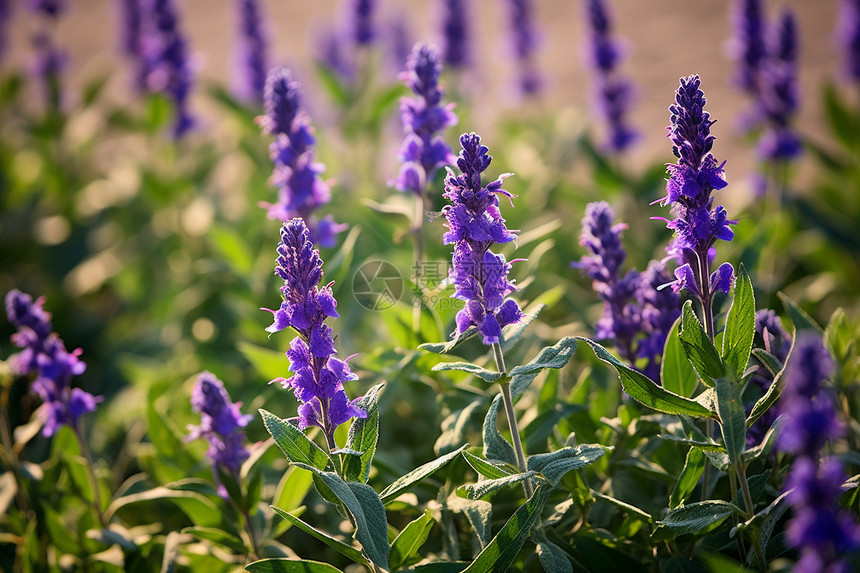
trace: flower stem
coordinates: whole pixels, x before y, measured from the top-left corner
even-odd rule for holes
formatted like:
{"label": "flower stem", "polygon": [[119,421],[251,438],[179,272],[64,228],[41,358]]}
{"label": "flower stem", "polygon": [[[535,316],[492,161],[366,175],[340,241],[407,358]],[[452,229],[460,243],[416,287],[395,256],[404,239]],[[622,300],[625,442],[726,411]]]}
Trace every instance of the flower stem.
{"label": "flower stem", "polygon": [[[754,514],[754,505],[749,488],[744,464],[740,459],[737,463],[736,468],[746,510],[751,519]],[[758,563],[758,569],[761,571],[766,571],[766,563],[765,556],[758,533],[755,530],[752,534],[752,540],[753,547]]]}
{"label": "flower stem", "polygon": [[424,285],[420,274],[424,248],[423,242],[424,212],[424,198],[423,193],[416,195],[415,211],[414,214],[412,232],[414,236],[413,243],[413,254],[415,269],[415,282],[419,292],[419,296],[417,300],[413,301],[413,331],[416,335],[416,339],[420,339],[422,306],[423,304]]}
{"label": "flower stem", "polygon": [[[500,343],[497,342],[492,344],[495,359],[498,371],[503,375],[499,381],[502,391],[502,395],[510,430],[512,437],[518,467],[522,473],[526,472],[527,468],[523,449],[513,406],[513,402],[510,387],[509,380]],[[523,481],[524,491],[527,499],[531,498],[534,492],[533,485],[530,478]]]}
{"label": "flower stem", "polygon": [[102,508],[101,497],[99,487],[95,473],[94,461],[89,447],[76,423],[69,424],[79,443],[80,449],[86,461],[87,469],[87,474],[93,494],[93,504],[97,514],[100,525],[106,529],[107,523]]}
{"label": "flower stem", "polygon": [[[697,253],[698,267],[699,290],[701,294],[700,301],[702,305],[703,320],[706,334],[712,343],[715,338],[715,330],[713,317],[712,300],[712,295],[709,282],[709,266],[707,248],[703,252]],[[701,500],[707,499],[709,495],[711,471],[711,462],[706,457],[702,478]],[[708,438],[712,437],[714,430],[714,422],[709,417],[706,421],[706,427],[705,431]]]}

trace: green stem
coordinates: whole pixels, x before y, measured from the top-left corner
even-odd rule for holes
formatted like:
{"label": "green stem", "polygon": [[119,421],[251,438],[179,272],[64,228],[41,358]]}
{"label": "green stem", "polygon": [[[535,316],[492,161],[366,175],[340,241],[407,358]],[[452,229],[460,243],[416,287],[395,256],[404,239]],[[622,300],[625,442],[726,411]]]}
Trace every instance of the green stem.
{"label": "green stem", "polygon": [[422,298],[425,291],[420,272],[422,268],[422,261],[424,249],[423,240],[424,214],[424,198],[423,193],[416,196],[415,210],[414,214],[412,231],[414,236],[413,245],[413,253],[415,273],[415,283],[420,292],[418,299],[413,302],[413,331],[416,335],[416,339],[420,339],[422,306],[423,306]]}
{"label": "green stem", "polygon": [[259,555],[259,550],[258,543],[249,512],[247,508],[242,508],[241,510],[245,520],[246,526],[252,546],[252,553],[249,557],[253,560],[257,560]]}
{"label": "green stem", "polygon": [[[703,253],[698,253],[698,267],[697,272],[699,280],[699,287],[701,294],[701,299],[703,319],[706,334],[712,343],[715,337],[715,330],[713,318],[712,299],[712,295],[710,291],[708,254],[707,256],[707,250]],[[708,499],[710,489],[711,467],[710,461],[706,457],[702,478],[701,500]],[[705,431],[708,438],[713,437],[714,427],[714,421],[710,418],[706,420],[706,426]]]}
{"label": "green stem", "polygon": [[[740,460],[736,465],[737,472],[741,490],[746,510],[750,518],[754,515],[754,505],[749,488],[744,464]],[[762,547],[760,538],[757,532],[753,532],[752,539],[751,539],[758,563],[758,567],[760,571],[766,571],[766,564],[765,555]]]}
{"label": "green stem", "polygon": [[98,516],[99,522],[102,527],[106,529],[107,523],[102,508],[100,490],[95,473],[94,461],[91,452],[87,443],[83,437],[77,424],[74,423],[70,425],[78,441],[81,451],[86,461],[88,479],[93,493],[93,504]]}
{"label": "green stem", "polygon": [[[527,467],[514,410],[509,380],[500,343],[497,342],[492,344],[495,359],[498,371],[503,375],[499,380],[501,388],[504,405],[517,461],[517,465],[522,473],[527,472]],[[534,488],[530,478],[523,481],[524,491],[527,499],[531,498],[534,492]]]}

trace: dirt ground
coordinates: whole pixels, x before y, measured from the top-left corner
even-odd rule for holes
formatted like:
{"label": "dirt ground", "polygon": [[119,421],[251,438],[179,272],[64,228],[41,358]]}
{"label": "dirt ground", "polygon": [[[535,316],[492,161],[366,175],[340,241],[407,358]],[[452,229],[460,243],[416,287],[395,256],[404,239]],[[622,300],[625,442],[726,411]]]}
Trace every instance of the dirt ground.
{"label": "dirt ground", "polygon": [[[727,43],[732,34],[730,13],[734,2],[723,0],[609,0],[615,12],[617,35],[627,40],[630,51],[622,67],[637,86],[638,100],[631,121],[645,136],[629,158],[635,164],[671,158],[670,147],[664,137],[668,117],[667,110],[680,75],[700,73],[712,116],[720,120],[713,130],[719,139],[714,154],[728,161],[729,180],[747,177],[756,160],[735,129],[735,119],[749,102],[730,84],[734,66],[727,54]],[[583,67],[584,29],[584,0],[534,0],[540,40],[539,64],[547,86],[541,105],[571,113],[588,123],[588,72]],[[497,122],[501,115],[518,113],[523,103],[515,94],[506,35],[509,24],[508,0],[471,0],[471,16],[477,27],[474,46],[478,54],[472,80],[481,103],[472,125],[460,127],[481,132]],[[840,62],[834,35],[839,10],[837,0],[764,0],[769,14],[774,18],[783,5],[791,7],[797,15],[801,37],[800,68],[802,107],[798,124],[803,133],[821,137],[819,95],[822,82],[834,80],[839,73]],[[70,49],[69,79],[77,84],[109,69],[123,66],[119,56],[118,0],[69,0],[70,10],[59,24],[59,41]],[[266,0],[261,2],[273,35],[275,62],[295,67],[297,76],[310,76],[310,64],[321,30],[343,21],[349,0]],[[230,82],[231,56],[237,21],[233,0],[177,0],[201,77]],[[438,42],[441,0],[378,1],[378,22],[383,25],[400,15],[407,19],[412,38]],[[10,27],[12,48],[0,66],[25,66],[30,54],[27,38],[35,25],[20,1],[16,7]],[[127,78],[114,77],[111,88],[114,97],[128,97]]]}

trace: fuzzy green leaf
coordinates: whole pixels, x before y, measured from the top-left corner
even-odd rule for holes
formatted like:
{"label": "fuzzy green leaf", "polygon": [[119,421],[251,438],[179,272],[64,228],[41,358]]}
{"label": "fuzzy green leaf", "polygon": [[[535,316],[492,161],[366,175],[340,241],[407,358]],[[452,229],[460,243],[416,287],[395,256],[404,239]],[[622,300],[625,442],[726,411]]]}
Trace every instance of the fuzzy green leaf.
{"label": "fuzzy green leaf", "polygon": [[713,387],[713,379],[723,375],[723,368],[721,359],[713,343],[709,338],[692,309],[692,302],[688,300],[683,306],[679,334],[679,338],[688,359],[702,382],[708,386]]}
{"label": "fuzzy green leaf", "polygon": [[523,481],[537,475],[532,471],[524,473],[519,473],[510,475],[495,479],[481,481],[475,484],[469,484],[458,488],[457,493],[463,493],[468,498],[474,500],[481,499],[495,492],[499,489]]}
{"label": "fuzzy green leaf", "polygon": [[472,363],[464,362],[451,362],[447,363],[439,363],[432,367],[432,371],[449,371],[453,370],[466,372],[474,375],[487,382],[494,382],[501,378],[502,374],[496,371],[489,370]]}
{"label": "fuzzy green leaf", "polygon": [[755,331],[755,301],[753,285],[749,276],[742,263],[734,287],[734,298],[726,319],[726,326],[723,336],[721,356],[726,367],[733,370],[738,380],[742,379],[743,374],[747,367],[752,348]]}
{"label": "fuzzy green leaf", "polygon": [[506,465],[491,462],[483,458],[464,451],[463,456],[469,465],[480,475],[488,479],[497,479],[506,477],[518,472],[511,469]]}
{"label": "fuzzy green leaf", "polygon": [[[776,402],[780,395],[784,386],[784,380],[786,371],[785,364],[776,375],[765,393],[754,405],[749,415],[745,421],[748,428],[757,420]],[[785,363],[787,365],[793,352],[796,340],[796,332],[792,332],[792,337],[790,347],[786,357]]]}
{"label": "fuzzy green leaf", "polygon": [[683,504],[693,491],[704,470],[706,459],[702,450],[695,447],[691,447],[687,454],[684,466],[670,495],[669,502],[669,508],[675,508]]}
{"label": "fuzzy green leaf", "polygon": [[662,520],[657,522],[658,527],[652,535],[653,540],[664,540],[685,535],[701,536],[717,527],[726,519],[735,513],[743,513],[738,507],[731,503],[720,500],[708,500],[686,505],[671,511]]}
{"label": "fuzzy green leaf", "polygon": [[535,358],[527,364],[515,367],[509,373],[511,377],[523,374],[537,373],[546,368],[552,368],[556,369],[561,368],[566,365],[575,352],[577,344],[577,340],[572,337],[567,337],[560,340],[554,345],[543,348]]}
{"label": "fuzzy green leaf", "polygon": [[458,449],[422,465],[394,481],[379,494],[384,504],[390,503],[394,499],[456,458],[469,445],[466,444]]}
{"label": "fuzzy green leaf", "polygon": [[270,507],[280,516],[299,529],[312,536],[334,550],[357,563],[370,566],[370,564],[366,557],[362,554],[360,550],[335,538],[320,530],[315,528],[289,512],[274,506]]}
{"label": "fuzzy green leaf", "polygon": [[359,456],[349,455],[343,456],[343,473],[347,480],[352,480],[366,483],[368,479],[371,465],[376,449],[379,433],[379,422],[378,399],[379,394],[385,383],[381,383],[373,387],[361,398],[357,401],[356,406],[367,413],[366,418],[355,418],[350,427],[346,444],[345,450],[352,450],[360,452]]}
{"label": "fuzzy green leaf", "polygon": [[343,573],[340,569],[326,563],[307,560],[298,560],[286,558],[267,558],[249,564],[244,568],[252,573]]}
{"label": "fuzzy green leaf", "polygon": [[328,455],[295,426],[263,409],[258,410],[266,428],[288,460],[304,464],[323,471],[330,461]]}
{"label": "fuzzy green leaf", "polygon": [[606,450],[603,446],[596,444],[584,444],[574,447],[566,447],[551,453],[532,455],[527,460],[527,466],[530,471],[540,472],[552,486],[556,486],[564,475],[571,471],[580,469],[592,463],[604,455]]}
{"label": "fuzzy green leaf", "polygon": [[450,352],[459,344],[475,335],[477,332],[477,328],[471,327],[465,332],[460,334],[454,339],[450,341],[438,343],[424,343],[419,345],[418,348],[420,349],[439,354],[446,354]]}
{"label": "fuzzy green leaf", "polygon": [[392,543],[391,547],[390,562],[391,570],[396,571],[420,559],[417,555],[418,551],[426,541],[435,522],[430,512],[426,510],[421,516],[411,522],[400,532]]}
{"label": "fuzzy green leaf", "polygon": [[823,330],[819,324],[794,301],[782,292],[778,292],[777,295],[780,299],[794,326],[797,331],[812,330],[819,334],[823,334]]}
{"label": "fuzzy green leaf", "polygon": [[687,357],[679,337],[680,317],[672,327],[666,339],[661,362],[661,376],[662,386],[669,391],[685,397],[691,397],[698,384],[698,378],[694,369]]}
{"label": "fuzzy green leaf", "polygon": [[490,460],[498,460],[516,466],[516,455],[512,445],[502,436],[497,427],[497,417],[502,404],[502,394],[497,394],[494,399],[489,408],[483,424],[483,440],[484,444],[483,453],[484,457]]}
{"label": "fuzzy green leaf", "polygon": [[715,380],[717,400],[717,410],[723,438],[727,453],[733,464],[738,462],[746,446],[746,432],[745,413],[737,381],[728,377],[720,377]]}

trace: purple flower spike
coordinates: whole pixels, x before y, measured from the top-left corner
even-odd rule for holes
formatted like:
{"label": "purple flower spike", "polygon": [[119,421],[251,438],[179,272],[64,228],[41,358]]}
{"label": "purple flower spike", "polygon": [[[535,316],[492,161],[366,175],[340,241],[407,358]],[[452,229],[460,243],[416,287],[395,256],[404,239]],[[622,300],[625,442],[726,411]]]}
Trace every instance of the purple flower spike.
{"label": "purple flower spike", "polygon": [[415,96],[401,98],[400,108],[405,138],[398,153],[403,166],[393,184],[401,191],[409,191],[421,195],[439,168],[454,161],[455,157],[441,135],[445,129],[457,124],[457,117],[452,111],[454,104],[441,104],[444,91],[438,81],[442,68],[438,53],[434,47],[421,43],[415,45],[407,63],[407,71],[400,76],[409,88],[414,92]]}
{"label": "purple flower spike", "polygon": [[843,69],[848,78],[856,82],[860,80],[860,0],[844,0],[840,3],[839,24],[837,36],[843,52]]}
{"label": "purple flower spike", "polygon": [[468,12],[467,0],[445,0],[444,4],[443,25],[443,58],[446,65],[453,69],[459,69],[468,65],[470,61],[469,25],[471,21]]}
{"label": "purple flower spike", "polygon": [[201,422],[199,426],[188,425],[189,434],[186,441],[204,437],[209,444],[207,456],[216,468],[220,466],[236,475],[243,461],[249,457],[249,453],[243,444],[244,440],[243,429],[254,416],[241,414],[240,410],[241,402],[233,403],[222,382],[209,372],[204,372],[199,375],[191,397],[192,410],[201,414]]}
{"label": "purple flower spike", "polygon": [[52,332],[51,315],[42,308],[45,299],[41,297],[34,302],[30,296],[17,290],[11,290],[6,296],[5,303],[8,320],[18,329],[11,339],[22,351],[8,359],[13,371],[18,375],[34,374],[36,378],[31,386],[44,402],[38,413],[44,424],[42,434],[49,438],[61,426],[65,424],[77,430],[79,417],[94,410],[103,397],[95,397],[79,388],[71,388],[71,377],[83,374],[87,365],[78,358],[82,351],[78,349],[68,352],[59,336]]}
{"label": "purple flower spike", "polygon": [[699,75],[681,78],[675,97],[675,103],[669,107],[671,122],[666,136],[673,142],[672,152],[679,160],[666,166],[670,176],[667,185],[667,196],[662,200],[663,205],[671,204],[675,217],[666,227],[675,231],[675,238],[666,250],[682,265],[675,273],[678,279],[672,288],[677,292],[685,287],[699,298],[709,299],[713,288],[724,287],[727,277],[724,273],[718,276],[723,282],[716,281],[713,285],[701,284],[707,280],[706,271],[712,259],[711,250],[717,239],[730,241],[733,237],[732,225],[737,222],[729,219],[723,206],[713,207],[712,191],[726,187],[724,164],[719,164],[711,153],[714,138],[709,131],[714,122],[704,109],[706,100],[700,86]]}
{"label": "purple flower spike", "polygon": [[765,24],[761,0],[739,0],[736,5],[734,13],[735,37],[732,43],[734,55],[738,62],[736,81],[738,87],[757,97],[759,87],[759,72],[761,65],[767,56],[765,38]]}
{"label": "purple flower spike", "polygon": [[120,28],[122,33],[121,44],[122,50],[134,68],[133,88],[140,93],[145,92],[147,88],[147,68],[145,48],[146,39],[145,35],[144,0],[119,0],[120,20]]}
{"label": "purple flower spike", "polygon": [[845,477],[839,461],[831,458],[819,463],[822,451],[828,440],[840,437],[844,429],[836,417],[836,409],[833,398],[823,385],[824,380],[831,375],[834,366],[829,354],[818,336],[810,332],[802,332],[798,337],[787,367],[786,385],[781,398],[787,423],[780,437],[780,448],[797,455],[784,487],[791,492],[789,498],[794,508],[794,516],[788,526],[787,535],[789,543],[800,550],[800,558],[794,570],[835,571],[844,566],[840,558],[843,553],[860,546],[860,528],[850,515],[839,511],[838,500]]}
{"label": "purple flower spike", "polygon": [[789,160],[798,156],[803,151],[800,139],[791,127],[791,123],[797,111],[799,103],[797,72],[797,27],[793,13],[786,8],[782,14],[772,37],[771,56],[762,68],[762,81],[760,97],[760,104],[767,121],[767,127],[759,142],[759,154],[766,159]]}
{"label": "purple flower spike", "polygon": [[52,18],[57,18],[65,11],[66,5],[65,0],[28,0],[27,4],[30,10],[35,13],[39,13]]}
{"label": "purple flower spike", "polygon": [[373,15],[375,7],[375,0],[351,0],[352,4],[352,34],[356,45],[363,46],[369,45],[375,37],[375,32],[373,24]]}
{"label": "purple flower spike", "polygon": [[519,82],[519,87],[522,93],[527,96],[535,95],[540,91],[541,79],[535,65],[535,53],[538,45],[534,22],[534,12],[531,0],[509,0],[510,12],[510,25],[514,56],[518,64]]}
{"label": "purple flower spike", "polygon": [[520,321],[522,314],[515,301],[504,298],[517,288],[507,277],[511,266],[502,255],[496,255],[489,250],[493,244],[511,242],[517,237],[507,229],[499,210],[498,194],[511,199],[512,195],[500,187],[507,174],[483,187],[481,176],[493,160],[477,134],[469,133],[459,137],[462,149],[456,162],[463,175],[457,176],[449,169],[445,182],[445,196],[451,203],[442,209],[446,217],[448,230],[443,237],[444,244],[454,244],[451,274],[455,287],[454,297],[466,301],[466,306],[456,316],[458,336],[474,325],[482,335],[484,344],[500,343],[501,327]]}
{"label": "purple flower spike", "polygon": [[263,103],[265,82],[269,67],[267,53],[268,43],[268,34],[263,22],[260,6],[258,0],[238,0],[237,8],[239,14],[238,55],[239,72],[242,82],[239,88],[242,97],[257,104]]}
{"label": "purple flower spike", "polygon": [[680,313],[680,299],[671,288],[664,288],[672,281],[665,269],[665,263],[652,260],[640,275],[635,296],[640,308],[641,329],[646,337],[638,342],[637,355],[649,361],[642,371],[654,381],[659,379],[660,363],[666,339]]}
{"label": "purple flower spike", "polygon": [[275,140],[270,147],[270,156],[274,165],[272,180],[279,188],[277,203],[260,203],[266,210],[269,219],[288,221],[296,217],[303,218],[312,230],[313,240],[325,247],[334,246],[336,234],[344,230],[347,226],[334,223],[330,216],[317,223],[312,213],[330,200],[330,187],[321,177],[325,169],[324,165],[314,161],[314,149],[315,141],[308,117],[301,104],[301,84],[293,79],[289,70],[280,66],[269,71],[265,88],[265,114],[257,119],[264,131],[274,136]]}
{"label": "purple flower spike", "polygon": [[338,317],[336,310],[337,303],[333,296],[330,284],[320,288],[319,284],[323,277],[322,261],[310,238],[310,232],[302,219],[296,218],[283,224],[275,273],[285,281],[281,291],[283,301],[278,311],[272,311],[275,322],[266,330],[273,333],[291,326],[298,335],[291,343],[286,355],[290,359],[293,376],[288,379],[278,379],[284,388],[292,389],[300,403],[298,422],[300,429],[316,426],[321,428],[326,436],[330,449],[335,449],[334,430],[341,424],[354,417],[363,418],[368,414],[347,399],[343,384],[357,379],[345,362],[333,357],[336,352],[331,328],[324,323],[325,319]]}
{"label": "purple flower spike", "polygon": [[153,25],[145,40],[144,49],[147,62],[147,86],[152,91],[164,93],[173,100],[176,116],[173,127],[173,136],[178,139],[193,127],[195,122],[188,108],[192,85],[193,71],[189,57],[185,35],[181,29],[178,12],[174,0],[148,0],[146,7]]}
{"label": "purple flower spike", "polygon": [[587,7],[590,32],[589,61],[595,72],[595,106],[599,115],[607,121],[608,134],[605,147],[616,152],[624,151],[628,147],[638,138],[638,134],[628,126],[625,117],[630,107],[633,89],[631,83],[617,72],[617,66],[622,56],[622,47],[611,37],[611,19],[604,0],[589,0]]}

